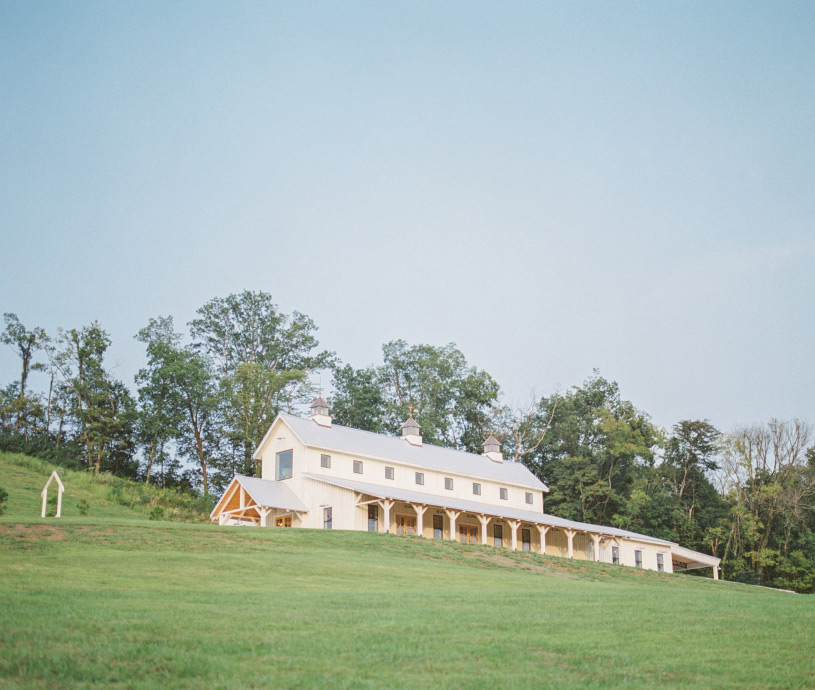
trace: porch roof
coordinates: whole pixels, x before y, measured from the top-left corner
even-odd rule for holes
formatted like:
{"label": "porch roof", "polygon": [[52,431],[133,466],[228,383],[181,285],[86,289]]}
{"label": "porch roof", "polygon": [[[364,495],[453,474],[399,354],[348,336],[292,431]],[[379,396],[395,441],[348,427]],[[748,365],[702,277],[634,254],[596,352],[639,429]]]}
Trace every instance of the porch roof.
{"label": "porch roof", "polygon": [[685,548],[678,545],[672,546],[672,558],[677,561],[683,564],[683,569],[688,570],[709,567],[718,567],[722,559]]}
{"label": "porch roof", "polygon": [[228,498],[232,495],[232,488],[236,483],[243,488],[248,496],[254,501],[254,505],[245,508],[275,508],[297,512],[308,513],[308,508],[286,483],[238,475],[236,475],[211,513],[211,519],[215,519],[227,503]]}
{"label": "porch roof", "polygon": [[303,477],[352,490],[378,498],[385,498],[424,505],[429,505],[456,510],[544,525],[552,527],[626,538],[644,542],[674,546],[671,542],[617,528],[573,521],[539,512],[522,510],[498,505],[445,497],[396,487],[386,487],[357,481],[304,473]]}

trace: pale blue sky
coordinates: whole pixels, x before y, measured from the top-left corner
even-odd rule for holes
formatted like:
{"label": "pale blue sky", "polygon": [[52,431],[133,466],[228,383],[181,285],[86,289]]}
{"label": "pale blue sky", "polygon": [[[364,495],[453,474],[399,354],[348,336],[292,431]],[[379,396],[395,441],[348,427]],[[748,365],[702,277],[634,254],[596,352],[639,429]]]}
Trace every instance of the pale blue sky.
{"label": "pale blue sky", "polygon": [[[74,327],[98,319],[112,335],[111,363],[128,383],[143,361],[142,347],[131,338],[152,316],[171,313],[182,326],[207,299],[246,289],[270,291],[283,311],[302,311],[316,320],[322,344],[356,367],[379,361],[381,343],[396,338],[439,345],[455,341],[471,362],[494,375],[511,401],[581,383],[596,367],[663,427],[685,418],[708,418],[725,429],[775,416],[813,419],[815,295],[815,2],[779,3],[227,3],[5,3],[0,6],[0,311],[15,311],[27,326]],[[0,384],[16,377],[18,362],[7,348],[0,352]]]}

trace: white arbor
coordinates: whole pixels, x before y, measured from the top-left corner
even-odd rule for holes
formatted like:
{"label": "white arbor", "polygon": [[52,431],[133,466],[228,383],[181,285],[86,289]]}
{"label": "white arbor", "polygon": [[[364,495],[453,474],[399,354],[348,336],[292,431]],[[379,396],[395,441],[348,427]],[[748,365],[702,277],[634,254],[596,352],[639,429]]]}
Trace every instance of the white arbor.
{"label": "white arbor", "polygon": [[57,518],[61,517],[61,513],[62,495],[64,491],[64,485],[58,476],[56,471],[53,471],[46,484],[41,494],[42,498],[42,510],[41,517],[46,518],[47,499],[48,487],[55,478],[58,486],[58,492],[56,516]]}

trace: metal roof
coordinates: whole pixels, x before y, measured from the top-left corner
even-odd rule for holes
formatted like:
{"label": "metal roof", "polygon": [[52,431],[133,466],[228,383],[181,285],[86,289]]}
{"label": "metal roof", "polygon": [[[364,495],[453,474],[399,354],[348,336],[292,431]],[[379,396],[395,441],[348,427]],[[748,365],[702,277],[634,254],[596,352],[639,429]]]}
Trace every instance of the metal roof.
{"label": "metal roof", "polygon": [[427,444],[415,446],[400,437],[392,437],[339,425],[321,426],[311,420],[281,413],[280,417],[288,424],[305,445],[357,455],[375,458],[451,474],[484,479],[548,492],[548,487],[536,477],[522,463],[510,462],[495,462],[481,455]]}
{"label": "metal roof", "polygon": [[672,542],[617,528],[573,521],[539,512],[523,510],[495,504],[477,502],[439,496],[396,487],[388,487],[350,480],[304,473],[307,478],[348,489],[380,498],[388,498],[413,503],[436,506],[473,513],[492,515],[499,517],[555,527],[628,538],[644,542],[674,546]]}
{"label": "metal roof", "polygon": [[292,490],[289,486],[282,482],[267,480],[239,475],[235,475],[235,478],[252,498],[260,507],[275,508],[300,512],[308,512],[308,508]]}

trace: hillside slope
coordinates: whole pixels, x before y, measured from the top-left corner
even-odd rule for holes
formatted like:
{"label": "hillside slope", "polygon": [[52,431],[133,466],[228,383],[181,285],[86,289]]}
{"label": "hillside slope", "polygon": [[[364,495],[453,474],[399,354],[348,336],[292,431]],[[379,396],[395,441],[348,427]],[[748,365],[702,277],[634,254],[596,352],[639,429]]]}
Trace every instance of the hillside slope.
{"label": "hillside slope", "polygon": [[452,543],[381,534],[231,527],[163,522],[100,515],[55,520],[8,515],[0,519],[0,688],[562,688],[641,687],[655,683],[672,688],[799,688],[815,686],[815,598],[723,582]]}
{"label": "hillside slope", "polygon": [[[9,495],[4,515],[8,517],[33,518],[41,515],[41,492],[52,471],[56,469],[65,487],[61,516],[66,518],[81,517],[80,503],[83,499],[87,502],[86,517],[146,519],[152,512],[155,517],[177,521],[208,521],[208,511],[206,502],[175,491],[159,489],[106,474],[99,475],[62,468],[41,460],[20,454],[0,452],[0,487],[5,488]],[[54,482],[49,491],[49,497],[56,495],[56,486]]]}

